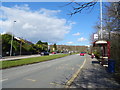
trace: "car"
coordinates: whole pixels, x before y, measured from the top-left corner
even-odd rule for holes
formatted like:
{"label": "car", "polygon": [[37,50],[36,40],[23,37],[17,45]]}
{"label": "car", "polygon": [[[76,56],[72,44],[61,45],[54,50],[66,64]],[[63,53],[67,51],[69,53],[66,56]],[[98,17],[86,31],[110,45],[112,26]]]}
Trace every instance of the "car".
{"label": "car", "polygon": [[44,52],[44,55],[49,55],[49,52]]}
{"label": "car", "polygon": [[52,54],[56,54],[56,52],[52,52]]}
{"label": "car", "polygon": [[86,53],[82,52],[81,51],[80,56],[84,56],[85,54]]}
{"label": "car", "polygon": [[44,52],[46,51],[40,53],[41,56],[48,55],[49,55],[49,52]]}

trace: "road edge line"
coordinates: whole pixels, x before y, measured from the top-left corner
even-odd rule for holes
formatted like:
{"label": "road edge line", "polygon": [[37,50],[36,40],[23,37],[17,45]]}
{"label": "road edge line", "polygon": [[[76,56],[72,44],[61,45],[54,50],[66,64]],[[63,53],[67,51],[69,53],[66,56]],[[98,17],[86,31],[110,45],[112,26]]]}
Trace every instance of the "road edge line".
{"label": "road edge line", "polygon": [[85,64],[86,60],[86,56],[85,59],[82,65],[77,71],[74,75],[73,73],[73,75],[67,82],[65,88],[69,88],[75,79],[75,77],[76,79],[78,75]]}

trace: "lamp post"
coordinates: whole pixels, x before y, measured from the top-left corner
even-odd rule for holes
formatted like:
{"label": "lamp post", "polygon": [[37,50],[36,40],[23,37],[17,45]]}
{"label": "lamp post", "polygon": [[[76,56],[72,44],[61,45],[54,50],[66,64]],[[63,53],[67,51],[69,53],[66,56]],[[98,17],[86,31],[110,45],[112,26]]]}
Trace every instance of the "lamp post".
{"label": "lamp post", "polygon": [[103,32],[102,28],[103,26],[102,25],[103,21],[102,18],[103,20],[102,13],[102,0],[100,0],[100,36],[101,38],[99,39],[103,39],[103,35],[102,32],[103,34],[102,30]]}
{"label": "lamp post", "polygon": [[[12,56],[12,50],[13,38],[13,31],[12,33],[11,44],[10,52],[10,56]],[[12,32],[14,28],[14,23],[17,21],[15,21],[14,20],[13,25]]]}
{"label": "lamp post", "polygon": [[20,54],[21,56],[22,48],[22,40],[20,43]]}

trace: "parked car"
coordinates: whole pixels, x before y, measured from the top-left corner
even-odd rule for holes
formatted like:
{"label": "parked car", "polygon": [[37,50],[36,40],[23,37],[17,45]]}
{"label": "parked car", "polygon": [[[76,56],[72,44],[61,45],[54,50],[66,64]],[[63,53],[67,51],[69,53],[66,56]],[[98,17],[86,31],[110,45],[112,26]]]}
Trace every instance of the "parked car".
{"label": "parked car", "polygon": [[56,54],[56,52],[52,52],[52,54]]}
{"label": "parked car", "polygon": [[85,54],[85,52],[81,52],[80,55],[80,56],[84,56]]}
{"label": "parked car", "polygon": [[49,52],[44,52],[46,51],[40,53],[41,56],[48,55],[49,55]]}

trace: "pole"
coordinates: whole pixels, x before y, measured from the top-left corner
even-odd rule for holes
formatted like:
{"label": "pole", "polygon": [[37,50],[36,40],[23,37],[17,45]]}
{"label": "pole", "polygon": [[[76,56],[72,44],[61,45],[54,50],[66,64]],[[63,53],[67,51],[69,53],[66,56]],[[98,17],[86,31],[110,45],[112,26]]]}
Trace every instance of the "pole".
{"label": "pole", "polygon": [[102,23],[102,17],[103,19],[102,14],[102,0],[100,0],[100,33],[101,39],[103,39],[102,30],[102,26],[103,28]]}
{"label": "pole", "polygon": [[110,58],[110,41],[108,41],[107,44],[107,49],[108,57],[108,61]]}
{"label": "pole", "polygon": [[75,53],[76,51],[76,44],[75,46]]}
{"label": "pole", "polygon": [[[10,56],[12,56],[12,50],[13,38],[13,32],[12,33],[11,44],[10,52]],[[13,25],[12,31],[14,31],[13,28],[14,30],[14,24],[16,21],[15,22],[14,20]]]}
{"label": "pole", "polygon": [[[2,58],[2,35],[0,35],[0,58]],[[0,1],[0,8],[2,8],[2,1]],[[2,11],[0,17],[1,15],[1,20],[3,17],[3,13]],[[0,28],[2,31],[2,24]]]}
{"label": "pole", "polygon": [[20,47],[20,56],[21,54],[22,49],[21,51],[22,44],[22,41],[21,40]]}

